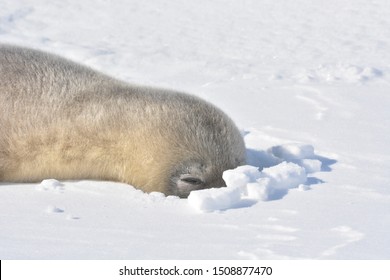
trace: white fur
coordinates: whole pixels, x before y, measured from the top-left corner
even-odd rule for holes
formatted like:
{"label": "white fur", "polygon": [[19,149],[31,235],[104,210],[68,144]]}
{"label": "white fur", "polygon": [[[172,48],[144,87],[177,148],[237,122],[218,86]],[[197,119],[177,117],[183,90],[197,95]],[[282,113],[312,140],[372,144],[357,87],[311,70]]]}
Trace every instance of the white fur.
{"label": "white fur", "polygon": [[127,84],[60,57],[39,51],[12,46],[0,45],[0,180],[24,182],[39,181],[46,178],[67,179],[96,179],[122,181],[133,185],[147,192],[156,191],[185,197],[194,189],[223,186],[222,171],[244,163],[245,149],[241,135],[231,120],[217,108],[200,99],[186,94],[165,90]]}

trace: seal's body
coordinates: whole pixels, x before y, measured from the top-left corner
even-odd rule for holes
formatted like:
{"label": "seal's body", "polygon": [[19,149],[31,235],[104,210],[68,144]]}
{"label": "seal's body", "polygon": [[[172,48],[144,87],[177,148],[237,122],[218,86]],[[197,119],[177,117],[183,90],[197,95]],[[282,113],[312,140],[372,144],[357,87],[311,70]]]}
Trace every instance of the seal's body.
{"label": "seal's body", "polygon": [[10,182],[35,182],[46,178],[67,179],[90,179],[119,181],[128,183],[147,192],[157,191],[186,198],[191,190],[223,186],[222,172],[245,163],[245,147],[239,131],[230,119],[221,111],[203,100],[182,93],[127,84],[60,57],[39,51],[11,46],[0,46],[0,180]]}

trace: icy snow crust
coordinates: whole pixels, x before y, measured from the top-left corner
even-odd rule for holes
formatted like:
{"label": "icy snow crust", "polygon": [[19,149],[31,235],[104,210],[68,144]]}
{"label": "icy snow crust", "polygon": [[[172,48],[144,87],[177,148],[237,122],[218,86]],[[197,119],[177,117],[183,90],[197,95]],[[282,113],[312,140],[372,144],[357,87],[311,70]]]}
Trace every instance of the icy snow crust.
{"label": "icy snow crust", "polygon": [[215,104],[232,117],[242,131],[247,149],[248,165],[223,173],[228,187],[193,192],[188,200],[156,193],[146,194],[126,184],[89,181],[57,181],[53,178],[34,184],[0,183],[0,259],[390,259],[390,253],[390,100],[390,0],[269,1],[248,0],[152,1],[92,1],[2,0],[0,4],[0,42],[29,46],[56,53],[128,82],[169,88],[193,93]]}

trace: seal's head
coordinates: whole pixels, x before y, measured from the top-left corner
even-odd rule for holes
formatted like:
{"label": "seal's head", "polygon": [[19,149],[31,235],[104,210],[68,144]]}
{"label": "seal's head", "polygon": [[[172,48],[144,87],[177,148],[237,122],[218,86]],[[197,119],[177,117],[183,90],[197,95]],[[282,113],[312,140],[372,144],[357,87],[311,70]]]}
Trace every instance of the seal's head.
{"label": "seal's head", "polygon": [[[152,116],[157,116],[154,124],[147,129],[146,124],[141,128],[145,136],[141,142],[138,137],[134,142],[141,146],[128,151],[127,155],[135,155],[137,162],[127,175],[122,181],[129,183],[147,192],[157,191],[162,192],[166,195],[173,195],[185,198],[194,190],[223,187],[225,184],[222,178],[223,171],[245,164],[245,157],[246,151],[243,139],[239,131],[232,121],[222,112],[212,105],[189,96],[185,96],[185,100],[181,100],[180,104],[174,108],[160,107],[157,113],[154,106],[153,114],[146,118],[150,124]],[[188,104],[187,108],[183,110],[182,104]],[[171,100],[168,104],[176,103],[175,101]]]}
{"label": "seal's head", "polygon": [[[187,139],[180,144],[173,148],[178,155],[185,156],[176,161],[170,172],[169,186],[167,192],[183,198],[188,197],[191,191],[210,188],[224,187],[226,185],[222,178],[223,171],[245,164],[245,156],[246,152],[243,139],[239,131],[232,121],[223,113],[214,107],[203,106],[203,108],[210,110],[207,114],[204,113],[200,115],[203,119],[200,125],[195,125],[196,129],[192,130],[192,134],[187,133]],[[199,119],[192,122],[199,122]],[[200,116],[196,113],[195,116]]]}

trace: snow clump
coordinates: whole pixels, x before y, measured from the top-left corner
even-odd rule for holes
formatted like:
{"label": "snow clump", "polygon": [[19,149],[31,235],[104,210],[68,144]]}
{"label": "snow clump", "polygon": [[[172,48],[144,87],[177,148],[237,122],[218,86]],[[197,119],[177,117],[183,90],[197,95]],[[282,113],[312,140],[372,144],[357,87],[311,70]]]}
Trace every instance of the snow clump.
{"label": "snow clump", "polygon": [[203,212],[209,212],[240,207],[249,201],[255,202],[260,201],[265,201],[278,199],[286,195],[289,189],[296,188],[302,191],[311,189],[305,185],[307,178],[307,174],[320,171],[322,166],[322,162],[316,158],[313,146],[304,144],[291,143],[272,147],[266,152],[271,156],[277,159],[278,163],[270,167],[264,168],[260,171],[258,167],[250,165],[240,166],[234,169],[225,171],[222,176],[226,184],[227,188],[216,188],[200,190],[191,192],[188,198],[188,203],[197,210]]}
{"label": "snow clump", "polygon": [[214,188],[196,191],[192,191],[188,198],[189,204],[194,208],[202,212],[209,212],[219,210],[224,210],[238,206],[244,200],[263,201],[275,199],[284,194],[291,188],[295,188],[306,182],[307,178],[306,173],[304,168],[294,163],[283,162],[275,166],[267,168],[260,172],[257,167],[248,165],[238,167],[231,170],[226,170],[223,174],[223,178],[227,186],[226,188]]}

